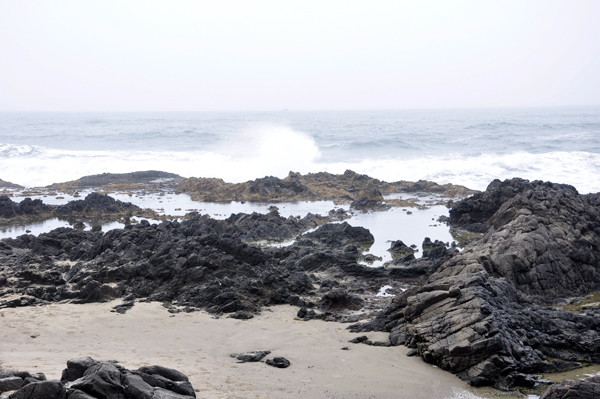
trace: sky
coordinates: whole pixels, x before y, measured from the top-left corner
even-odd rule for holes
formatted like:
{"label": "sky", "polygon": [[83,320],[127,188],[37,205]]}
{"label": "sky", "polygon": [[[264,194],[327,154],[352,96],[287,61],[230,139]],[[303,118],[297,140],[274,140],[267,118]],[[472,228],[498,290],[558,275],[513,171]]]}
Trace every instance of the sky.
{"label": "sky", "polygon": [[600,0],[438,1],[294,1],[226,1],[66,1],[4,0],[0,2],[0,111],[223,111],[391,109],[600,105]]}

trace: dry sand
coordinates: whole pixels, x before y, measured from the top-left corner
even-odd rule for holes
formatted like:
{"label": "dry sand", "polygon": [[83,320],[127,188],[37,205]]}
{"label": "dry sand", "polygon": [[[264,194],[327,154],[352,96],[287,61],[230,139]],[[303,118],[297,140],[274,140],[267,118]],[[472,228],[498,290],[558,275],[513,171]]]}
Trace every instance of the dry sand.
{"label": "dry sand", "polygon": [[[188,375],[200,398],[212,399],[231,398],[407,398],[424,399],[473,397],[467,385],[451,374],[425,363],[418,357],[405,357],[406,347],[378,347],[347,343],[356,335],[346,331],[346,324],[293,320],[298,309],[285,305],[275,307],[248,321],[223,318],[217,320],[202,312],[172,315],[158,303],[138,303],[123,316],[109,311],[115,303],[81,305],[63,304],[0,310],[0,368],[45,372],[49,379],[58,379],[69,358],[90,356],[98,360],[118,360],[124,366],[131,369],[156,364],[177,369]],[[252,350],[272,350],[270,357],[282,356],[290,360],[292,365],[286,369],[277,369],[262,363],[238,364],[229,354]],[[372,340],[386,339],[387,334],[368,333]],[[340,349],[349,345],[349,351]]]}

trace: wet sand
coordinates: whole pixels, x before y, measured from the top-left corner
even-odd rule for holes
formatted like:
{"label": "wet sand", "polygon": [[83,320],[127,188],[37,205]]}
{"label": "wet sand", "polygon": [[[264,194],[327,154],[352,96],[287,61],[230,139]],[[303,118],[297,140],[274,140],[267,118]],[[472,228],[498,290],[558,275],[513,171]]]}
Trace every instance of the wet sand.
{"label": "wet sand", "polygon": [[[376,347],[346,342],[356,336],[346,330],[347,325],[314,320],[306,322],[294,319],[297,308],[285,305],[277,306],[248,321],[223,318],[215,319],[203,312],[171,314],[158,303],[138,303],[124,315],[110,312],[111,307],[121,302],[79,305],[63,304],[0,310],[0,368],[44,372],[49,379],[58,379],[69,358],[90,356],[98,360],[115,359],[129,369],[155,364],[177,369],[188,375],[194,387],[199,390],[196,397],[208,399],[239,398],[402,398],[428,399],[445,398],[473,398],[468,386],[453,375],[426,363],[417,357],[406,357],[407,347]],[[252,350],[272,350],[268,357],[283,356],[292,362],[288,369],[277,369],[262,363],[238,363],[228,355]],[[383,333],[367,333],[371,340],[382,340],[388,337]]]}

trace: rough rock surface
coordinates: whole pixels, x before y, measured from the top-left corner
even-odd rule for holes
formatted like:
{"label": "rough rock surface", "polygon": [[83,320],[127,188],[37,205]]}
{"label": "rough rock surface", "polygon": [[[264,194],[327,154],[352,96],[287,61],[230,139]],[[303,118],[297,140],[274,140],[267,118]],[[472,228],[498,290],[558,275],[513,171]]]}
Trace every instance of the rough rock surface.
{"label": "rough rock surface", "polygon": [[540,399],[585,399],[600,398],[600,376],[597,375],[592,377],[581,380],[566,380],[560,384],[554,385],[544,392],[544,394],[540,396]]}
{"label": "rough rock surface", "polygon": [[[600,288],[600,209],[594,202],[595,197],[578,195],[571,187],[542,183],[534,184],[507,199],[494,183],[490,190],[505,200],[487,222],[491,227],[482,238],[440,265],[423,286],[412,288],[393,299],[389,307],[370,324],[353,326],[356,331],[378,329],[390,332],[390,342],[394,345],[403,344],[416,350],[424,360],[454,373],[472,385],[494,385],[505,388],[525,382],[518,374],[560,371],[580,367],[579,361],[600,363],[600,312],[593,308],[584,313],[575,313],[546,306],[559,298],[590,293]],[[477,210],[469,220],[481,220]]]}
{"label": "rough rock surface", "polygon": [[26,198],[17,203],[7,196],[0,196],[0,217],[5,219],[19,217],[27,215],[28,216],[37,216],[44,215],[50,212],[50,206],[46,205],[39,199],[32,200],[31,198]]}
{"label": "rough rock surface", "polygon": [[0,224],[26,223],[54,217],[66,218],[74,223],[81,222],[81,218],[92,224],[104,221],[116,220],[125,217],[137,216],[159,218],[155,211],[145,210],[128,202],[117,200],[107,195],[94,192],[89,194],[82,200],[73,200],[64,205],[45,205],[41,199],[24,198],[21,202],[16,202],[6,196],[0,196]]}
{"label": "rough rock surface", "polygon": [[301,238],[330,247],[342,247],[348,245],[370,245],[374,243],[374,237],[367,228],[359,227],[354,227],[345,222],[340,223],[330,223],[319,227],[316,231],[307,233],[302,236]]}
{"label": "rough rock surface", "polygon": [[54,190],[73,191],[91,188],[110,190],[129,187],[134,188],[137,186],[148,188],[154,186],[160,188],[164,186],[164,183],[177,181],[183,178],[176,174],[159,171],[139,171],[128,173],[106,173],[95,175],[85,176],[74,181],[53,184],[47,187],[47,189]]}
{"label": "rough rock surface", "polygon": [[420,282],[427,278],[437,270],[445,262],[459,252],[454,249],[448,250],[443,242],[436,240],[433,243],[427,236],[422,244],[422,257],[418,259],[415,258],[413,249],[407,246],[400,240],[392,242],[391,246],[389,250],[395,258],[391,261],[386,263],[385,266],[391,277],[409,282]]}
{"label": "rough rock surface", "polygon": [[[367,229],[344,224],[326,224],[315,231],[311,236],[287,247],[263,247],[247,244],[255,240],[280,240],[292,237],[326,219],[312,215],[302,219],[281,217],[275,211],[268,214],[238,214],[222,221],[198,215],[182,222],[165,221],[159,224],[151,224],[146,221],[104,233],[100,231],[79,231],[69,228],[60,228],[38,236],[28,235],[0,241],[0,307],[26,306],[48,302],[67,300],[77,303],[93,302],[124,298],[124,303],[113,310],[125,313],[139,299],[169,303],[169,311],[173,313],[201,308],[213,313],[231,313],[249,317],[264,306],[286,303],[310,308],[328,305],[322,298],[334,289],[356,290],[357,295],[369,296],[371,287],[381,286],[388,278],[382,268],[370,268],[357,263],[361,253],[352,243],[374,240]],[[335,285],[325,282],[337,280]],[[353,307],[361,301],[353,301]]]}
{"label": "rough rock surface", "polygon": [[129,370],[121,366],[117,362],[97,361],[89,357],[72,359],[67,362],[67,368],[63,371],[61,381],[50,381],[27,378],[17,391],[10,395],[9,399],[190,399],[196,397],[194,388],[184,374],[176,370],[160,366],[143,367],[137,370]]}
{"label": "rough rock surface", "polygon": [[[441,185],[431,182],[421,181],[416,183],[404,181],[389,183],[347,170],[344,174],[336,175],[324,172],[304,175],[292,172],[284,179],[270,176],[239,184],[227,183],[221,179],[209,178],[191,178],[179,180],[173,187],[176,192],[188,192],[194,200],[211,202],[216,201],[265,201],[276,202],[310,200],[334,200],[352,202],[363,198],[367,201],[373,200],[381,207],[382,194],[386,194],[402,192],[428,192],[442,194],[449,197],[466,196],[475,192],[461,186],[449,185]],[[366,204],[357,201],[357,209]]]}
{"label": "rough rock surface", "polygon": [[544,187],[558,190],[562,190],[568,193],[576,195],[577,191],[573,186],[537,180],[532,182],[528,180],[519,178],[515,178],[502,181],[496,179],[492,181],[484,192],[477,193],[455,204],[450,211],[449,222],[451,226],[478,233],[485,233],[489,227],[489,220],[499,209],[503,203],[526,190],[531,190]]}

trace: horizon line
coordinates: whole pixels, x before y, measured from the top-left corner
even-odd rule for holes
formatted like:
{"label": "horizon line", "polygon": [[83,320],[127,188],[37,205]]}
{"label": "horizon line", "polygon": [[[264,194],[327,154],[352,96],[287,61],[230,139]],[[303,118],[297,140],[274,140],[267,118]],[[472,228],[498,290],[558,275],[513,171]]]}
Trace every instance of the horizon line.
{"label": "horizon line", "polygon": [[232,113],[245,113],[264,112],[268,113],[291,112],[347,112],[351,111],[355,112],[376,111],[434,111],[457,110],[512,109],[530,109],[553,108],[591,108],[600,107],[600,104],[587,104],[585,105],[521,105],[499,106],[483,106],[461,107],[426,107],[388,108],[342,108],[320,109],[291,109],[287,108],[277,109],[215,110],[16,110],[0,109],[0,113]]}

